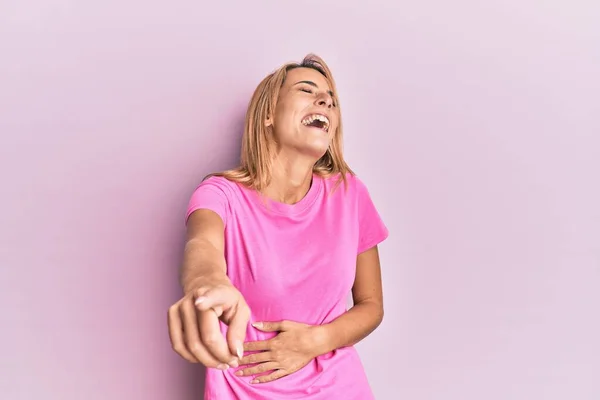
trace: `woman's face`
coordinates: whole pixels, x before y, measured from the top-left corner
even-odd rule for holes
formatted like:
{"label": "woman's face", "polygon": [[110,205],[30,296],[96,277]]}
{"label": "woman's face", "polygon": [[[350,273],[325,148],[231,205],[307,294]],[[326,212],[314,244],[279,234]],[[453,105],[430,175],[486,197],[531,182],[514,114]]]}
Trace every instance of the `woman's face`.
{"label": "woman's face", "polygon": [[317,160],[325,154],[339,124],[339,113],[327,80],[320,72],[309,68],[298,68],[290,70],[287,74],[286,79],[280,91],[274,117],[267,121],[267,125],[272,125],[276,141],[281,151],[301,153]]}

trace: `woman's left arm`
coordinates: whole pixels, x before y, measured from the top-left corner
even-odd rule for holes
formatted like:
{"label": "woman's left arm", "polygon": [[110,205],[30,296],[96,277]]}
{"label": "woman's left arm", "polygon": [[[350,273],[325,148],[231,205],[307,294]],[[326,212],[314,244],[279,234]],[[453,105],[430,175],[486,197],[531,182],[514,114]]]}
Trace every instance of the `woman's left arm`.
{"label": "woman's left arm", "polygon": [[312,325],[291,321],[271,321],[252,324],[258,329],[268,332],[280,332],[277,336],[267,340],[244,343],[244,351],[259,351],[259,353],[245,355],[240,361],[240,366],[255,365],[239,369],[235,375],[246,376],[272,371],[272,373],[256,377],[250,383],[263,383],[275,380],[299,370],[314,358],[339,348],[353,345],[367,336],[381,323],[383,316],[382,286],[378,248],[375,246],[357,255],[357,260],[355,281],[352,290],[354,306],[348,311],[329,323],[321,325]]}
{"label": "woman's left arm", "polygon": [[378,247],[376,246],[357,255],[356,276],[352,291],[354,305],[350,310],[328,324],[314,326],[316,343],[319,354],[324,354],[339,348],[354,345],[366,337],[377,328],[382,321],[384,315],[381,272]]}

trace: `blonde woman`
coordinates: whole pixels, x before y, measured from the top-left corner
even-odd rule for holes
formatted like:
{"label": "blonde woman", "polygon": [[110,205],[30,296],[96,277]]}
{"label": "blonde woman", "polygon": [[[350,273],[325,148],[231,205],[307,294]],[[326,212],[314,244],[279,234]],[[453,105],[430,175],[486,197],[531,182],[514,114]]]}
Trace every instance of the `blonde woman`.
{"label": "blonde woman", "polygon": [[[383,306],[378,245],[389,235],[364,185],[344,161],[342,150],[342,127],[338,96],[332,74],[323,60],[311,54],[300,63],[286,64],[265,78],[256,89],[248,108],[243,138],[241,162],[239,168],[208,176],[192,194],[186,216],[187,238],[181,275],[184,297],[169,309],[169,331],[173,347],[185,360],[207,366],[205,400],[252,399],[366,400],[374,398],[354,345],[373,331],[383,319]],[[346,302],[350,292],[354,306],[347,311]]]}

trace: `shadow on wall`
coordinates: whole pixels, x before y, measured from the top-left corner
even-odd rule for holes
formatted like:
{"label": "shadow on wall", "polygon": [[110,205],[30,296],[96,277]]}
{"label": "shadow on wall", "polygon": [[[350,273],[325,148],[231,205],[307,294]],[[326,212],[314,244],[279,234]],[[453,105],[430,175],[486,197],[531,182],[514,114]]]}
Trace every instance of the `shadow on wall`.
{"label": "shadow on wall", "polygon": [[[185,215],[189,198],[194,190],[208,174],[225,170],[239,165],[241,142],[245,118],[245,109],[237,110],[232,113],[235,117],[229,117],[220,124],[218,139],[218,144],[206,147],[207,139],[200,131],[198,135],[198,150],[194,159],[184,161],[185,168],[189,168],[197,172],[190,174],[192,180],[187,187],[177,193],[185,193],[177,210],[177,215]],[[182,368],[182,382],[187,389],[185,397],[181,400],[197,400],[203,398],[205,378],[205,367],[200,364],[191,364],[181,358]],[[185,242],[185,228],[176,231],[181,232],[179,240],[175,241],[176,245],[174,251],[176,255],[175,265],[180,266],[183,260],[183,249]],[[166,272],[173,276],[172,296],[168,296],[176,301],[181,297],[182,293],[178,275],[171,270]],[[176,223],[181,224],[181,218],[176,218]],[[174,264],[169,264],[166,268],[170,268]]]}

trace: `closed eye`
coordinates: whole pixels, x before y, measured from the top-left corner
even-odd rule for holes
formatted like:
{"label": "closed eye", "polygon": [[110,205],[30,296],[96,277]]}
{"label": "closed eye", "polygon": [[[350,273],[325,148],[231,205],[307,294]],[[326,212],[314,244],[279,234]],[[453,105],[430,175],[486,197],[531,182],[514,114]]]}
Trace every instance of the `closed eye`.
{"label": "closed eye", "polygon": [[[313,94],[313,90],[309,89],[311,88],[307,88],[303,87],[305,88],[300,88],[299,90],[306,93]],[[332,103],[333,107],[337,107],[337,103],[334,97],[332,92],[329,92],[329,94],[332,98]]]}

